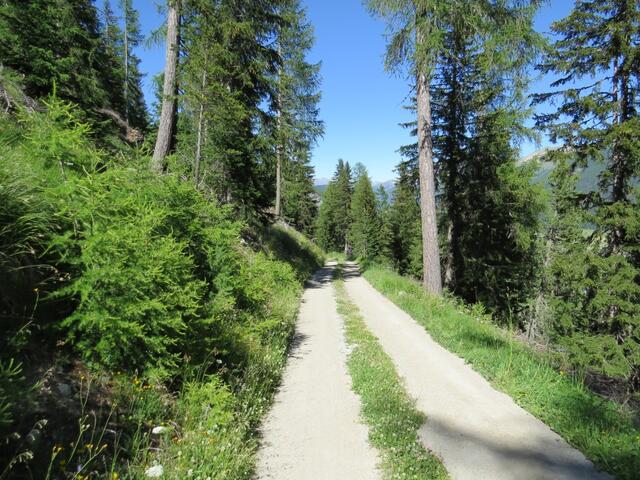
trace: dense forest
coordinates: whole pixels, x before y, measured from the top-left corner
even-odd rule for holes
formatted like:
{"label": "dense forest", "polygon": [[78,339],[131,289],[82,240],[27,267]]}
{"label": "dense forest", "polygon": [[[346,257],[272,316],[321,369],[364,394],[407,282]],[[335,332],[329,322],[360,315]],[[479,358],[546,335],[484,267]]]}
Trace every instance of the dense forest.
{"label": "dense forest", "polygon": [[[333,177],[321,198],[314,189],[313,149],[325,130],[320,114],[321,65],[308,60],[315,36],[301,0],[163,0],[164,23],[153,36],[166,44],[165,71],[154,79],[156,98],[151,106],[144,100],[139,52],[147,42],[132,0],[0,0],[0,478],[143,478],[148,477],[230,479],[253,478],[258,427],[275,394],[286,360],[304,283],[329,257],[357,259],[362,269],[387,269],[420,281],[425,294],[474,310],[524,343],[548,354],[550,363],[599,394],[637,412],[640,394],[640,6],[636,0],[577,1],[569,16],[553,24],[550,38],[535,30],[534,21],[543,1],[413,0],[367,0],[369,13],[388,22],[387,69],[409,78],[408,97],[416,121],[405,125],[417,140],[401,147],[393,194],[375,188],[364,164],[339,160]],[[525,162],[519,158],[519,144],[544,132],[555,145]],[[529,96],[531,79],[550,72],[557,78],[547,92]],[[596,168],[598,179],[589,189],[579,188],[584,170]]]}

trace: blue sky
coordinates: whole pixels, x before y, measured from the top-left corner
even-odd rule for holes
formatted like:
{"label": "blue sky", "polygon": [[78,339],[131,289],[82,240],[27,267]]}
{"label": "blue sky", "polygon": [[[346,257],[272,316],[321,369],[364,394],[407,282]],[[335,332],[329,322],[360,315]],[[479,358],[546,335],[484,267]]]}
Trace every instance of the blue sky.
{"label": "blue sky", "polygon": [[[323,95],[320,107],[321,116],[325,123],[325,134],[314,150],[314,163],[317,178],[331,178],[338,158],[342,158],[351,163],[361,162],[366,165],[372,178],[377,181],[394,179],[393,169],[400,159],[397,152],[398,146],[412,142],[408,132],[397,124],[412,120],[411,114],[403,108],[410,93],[409,81],[404,77],[391,75],[383,70],[383,58],[386,44],[384,23],[370,16],[360,0],[302,0],[307,8],[309,20],[315,27],[316,43],[310,55],[310,61],[322,61]],[[152,48],[142,48],[137,52],[142,60],[141,70],[147,73],[144,91],[148,103],[152,100],[151,77],[164,68],[164,46],[160,45]],[[549,0],[537,15],[536,26],[539,32],[547,33],[552,22],[565,16],[570,12],[574,2],[570,0]],[[164,15],[158,12],[156,0],[134,0],[134,5],[140,14],[143,31],[146,35],[163,23]],[[532,91],[546,91],[551,78],[539,78],[532,83]],[[522,154],[526,155],[537,149],[536,145],[528,143],[522,146]],[[111,0],[113,7],[117,6],[117,0]]]}

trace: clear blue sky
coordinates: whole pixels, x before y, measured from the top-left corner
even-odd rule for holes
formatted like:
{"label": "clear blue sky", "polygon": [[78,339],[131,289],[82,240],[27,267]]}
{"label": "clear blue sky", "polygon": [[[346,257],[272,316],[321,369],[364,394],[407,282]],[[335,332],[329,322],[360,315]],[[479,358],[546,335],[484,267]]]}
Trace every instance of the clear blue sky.
{"label": "clear blue sky", "polygon": [[[322,61],[323,95],[320,110],[327,130],[313,152],[317,178],[331,177],[338,159],[342,158],[351,163],[361,162],[366,165],[373,179],[379,181],[394,179],[393,169],[400,159],[397,152],[398,146],[412,142],[408,132],[400,127],[399,123],[411,120],[411,114],[403,109],[411,89],[406,78],[391,75],[383,70],[383,57],[386,43],[384,23],[370,16],[360,0],[302,0],[307,7],[309,19],[315,28],[316,44],[310,55],[310,61]],[[137,52],[142,60],[141,70],[147,73],[144,90],[148,104],[152,101],[151,77],[163,69],[164,59],[164,47],[160,45],[149,49],[143,47]],[[573,6],[573,0],[549,0],[536,18],[536,29],[547,33],[552,22],[567,15]],[[163,23],[164,15],[158,12],[155,0],[133,0],[140,14],[143,31],[146,35]],[[539,78],[532,84],[532,91],[546,91],[550,78]],[[535,150],[537,145],[524,144],[521,153],[528,154]],[[111,0],[112,6],[117,7],[118,0]]]}

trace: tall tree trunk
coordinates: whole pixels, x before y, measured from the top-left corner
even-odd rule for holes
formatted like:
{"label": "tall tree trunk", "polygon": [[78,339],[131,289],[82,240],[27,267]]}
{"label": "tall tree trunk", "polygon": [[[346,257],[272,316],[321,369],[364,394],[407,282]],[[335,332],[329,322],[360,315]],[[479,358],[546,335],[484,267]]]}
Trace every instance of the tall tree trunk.
{"label": "tall tree trunk", "polygon": [[176,101],[175,97],[176,89],[176,77],[179,45],[178,44],[180,9],[180,0],[170,0],[168,4],[166,59],[164,77],[162,107],[161,112],[157,138],[152,159],[151,167],[154,172],[161,173],[164,169],[164,160],[171,148],[175,119],[175,109]]}
{"label": "tall tree trunk", "polygon": [[[276,152],[276,188],[275,211],[275,215],[278,220],[281,216],[281,204],[282,160],[283,149],[282,118],[282,74],[283,70],[280,66],[278,74],[279,82],[277,96],[277,101]],[[278,41],[278,55],[282,59],[281,41]]]}
{"label": "tall tree trunk", "polygon": [[125,121],[129,124],[129,103],[128,96],[129,84],[129,71],[128,58],[129,54],[128,31],[128,20],[129,8],[130,6],[128,1],[124,1],[124,6],[124,77],[124,83],[123,88]]}
{"label": "tall tree trunk", "polygon": [[275,211],[275,215],[278,220],[281,216],[281,184],[282,180],[281,178],[282,162],[282,158],[281,147],[279,144],[277,147],[276,162],[276,190]]}
{"label": "tall tree trunk", "polygon": [[197,189],[200,181],[200,175],[201,157],[204,123],[204,99],[206,84],[206,61],[205,63],[205,68],[203,71],[201,87],[202,89],[201,93],[203,97],[200,102],[199,110],[198,125],[196,146],[194,168],[194,182]]}
{"label": "tall tree trunk", "polygon": [[419,167],[420,201],[422,236],[423,264],[423,286],[427,292],[438,295],[442,294],[442,283],[437,229],[435,195],[435,184],[433,158],[431,104],[429,81],[426,74],[419,68],[417,75],[417,103],[418,125]]}

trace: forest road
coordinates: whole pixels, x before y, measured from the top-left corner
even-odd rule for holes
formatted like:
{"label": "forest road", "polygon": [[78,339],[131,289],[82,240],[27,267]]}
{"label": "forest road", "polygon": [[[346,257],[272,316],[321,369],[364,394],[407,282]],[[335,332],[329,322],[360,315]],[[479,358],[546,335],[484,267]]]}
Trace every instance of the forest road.
{"label": "forest road", "polygon": [[521,408],[508,396],[498,391],[461,359],[436,343],[425,330],[407,314],[376,290],[360,276],[356,264],[347,264],[344,273],[348,295],[358,307],[368,328],[378,339],[385,352],[390,356],[410,396],[416,399],[418,409],[427,415],[427,420],[418,433],[424,446],[439,456],[454,480],[537,480],[542,479],[601,480],[613,478],[596,470],[583,454],[570,446],[546,425]]}
{"label": "forest road", "polygon": [[329,264],[314,276],[304,293],[296,326],[296,332],[281,385],[272,408],[261,428],[262,438],[261,448],[258,454],[256,479],[299,480],[374,480],[379,478],[377,452],[369,445],[367,428],[360,422],[360,401],[351,388],[351,382],[346,365],[347,349],[343,333],[343,322],[338,313],[332,281],[336,264]]}

